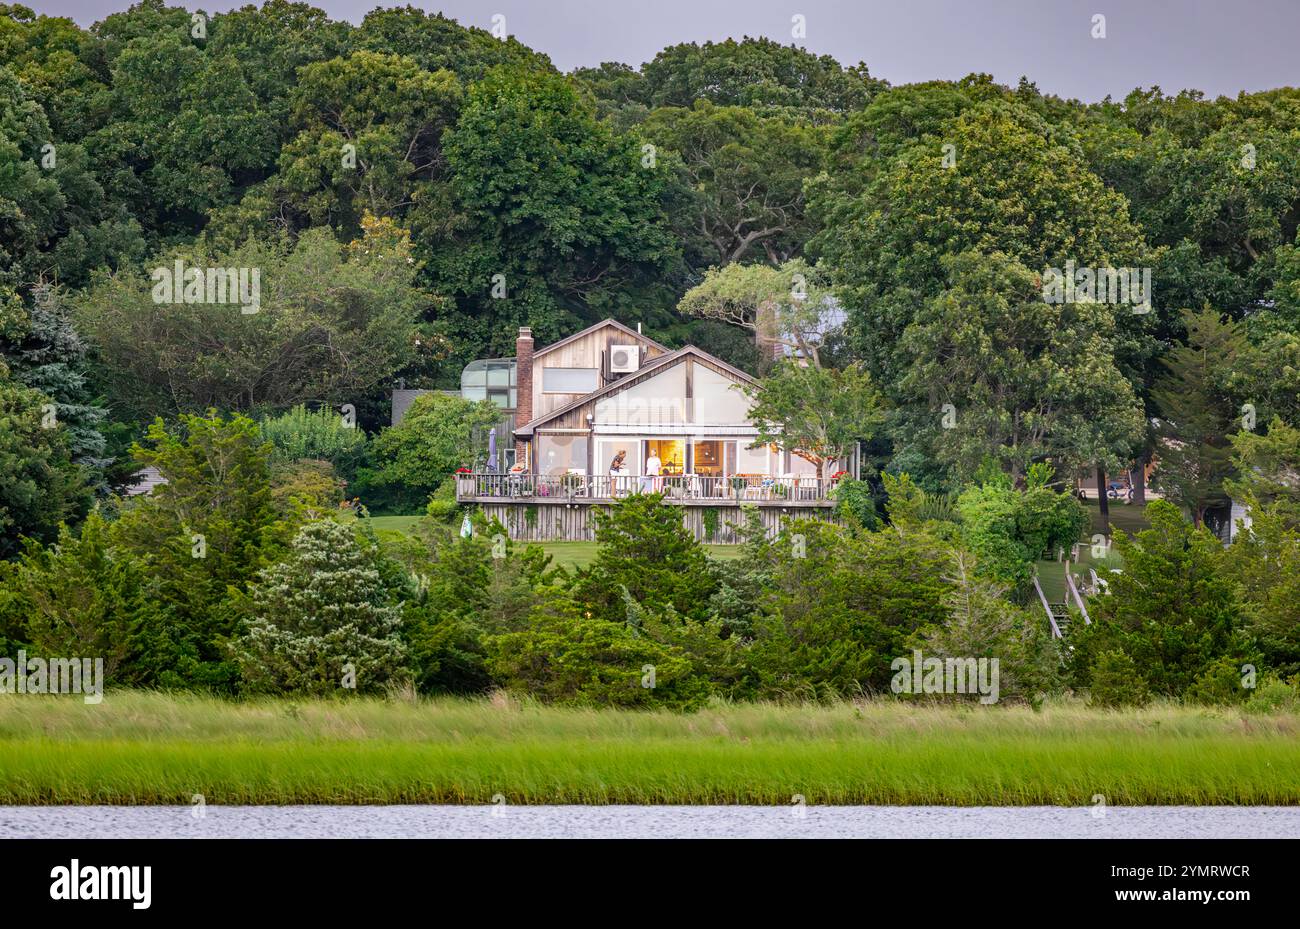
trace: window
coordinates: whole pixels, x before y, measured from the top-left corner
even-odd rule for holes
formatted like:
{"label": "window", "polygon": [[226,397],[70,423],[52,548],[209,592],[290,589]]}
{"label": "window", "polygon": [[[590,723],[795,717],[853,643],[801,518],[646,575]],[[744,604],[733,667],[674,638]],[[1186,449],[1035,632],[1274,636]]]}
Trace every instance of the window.
{"label": "window", "polygon": [[601,475],[609,475],[612,462],[619,451],[624,452],[623,470],[629,475],[639,475],[643,473],[640,455],[642,443],[636,439],[619,438],[617,439],[604,439],[597,442],[596,463],[596,474]]}
{"label": "window", "polygon": [[516,363],[514,359],[485,359],[471,362],[463,369],[461,377],[461,397],[471,401],[489,400],[504,410],[511,411],[517,409],[516,393]]}
{"label": "window", "polygon": [[645,458],[646,462],[652,454],[660,460],[660,468],[658,473],[665,476],[675,476],[685,473],[685,442],[680,439],[651,439],[646,441]]}
{"label": "window", "polygon": [[740,442],[739,456],[736,473],[752,475],[769,475],[771,472],[769,456],[769,449],[767,445],[760,445],[754,448],[745,448],[745,442]]}
{"label": "window", "polygon": [[544,475],[560,475],[576,472],[586,473],[587,467],[588,437],[584,435],[560,435],[538,434],[537,439],[537,455],[539,472]]}
{"label": "window", "polygon": [[692,443],[693,467],[695,473],[704,476],[722,476],[728,464],[734,471],[736,455],[735,442],[718,440],[696,440]]}
{"label": "window", "polygon": [[598,388],[598,368],[556,368],[544,367],[542,371],[543,379],[543,393],[568,393],[579,394],[592,392]]}

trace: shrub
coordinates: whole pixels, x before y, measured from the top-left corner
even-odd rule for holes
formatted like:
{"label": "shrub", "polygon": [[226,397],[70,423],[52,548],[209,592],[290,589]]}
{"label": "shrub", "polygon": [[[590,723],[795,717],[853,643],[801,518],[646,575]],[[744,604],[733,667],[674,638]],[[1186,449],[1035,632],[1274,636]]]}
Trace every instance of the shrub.
{"label": "shrub", "polygon": [[1091,667],[1090,705],[1108,708],[1117,708],[1146,705],[1150,700],[1150,692],[1145,679],[1139,673],[1136,665],[1130,656],[1120,651],[1112,650],[1101,653]]}
{"label": "shrub", "polygon": [[1223,657],[1210,664],[1196,679],[1186,693],[1186,698],[1189,702],[1210,705],[1228,705],[1244,703],[1251,695],[1250,689],[1245,687],[1241,661],[1230,657]]}
{"label": "shrub", "polygon": [[271,497],[280,512],[298,519],[317,518],[337,509],[343,498],[343,484],[336,475],[332,464],[325,460],[302,459],[280,463],[273,468],[272,474]]}
{"label": "shrub", "polygon": [[1015,589],[1023,589],[1032,576],[1032,564],[1040,553],[1030,551],[1018,536],[1018,495],[1008,481],[999,481],[968,488],[959,497],[957,505],[961,517],[963,545],[975,555],[983,575],[1007,584]]}
{"label": "shrub", "polygon": [[869,483],[849,477],[844,477],[837,482],[830,494],[835,503],[835,514],[861,527],[874,528],[878,522],[873,492]]}
{"label": "shrub", "polygon": [[1074,496],[1068,493],[1054,491],[1048,484],[1052,475],[1050,467],[1042,463],[1029,466],[1025,489],[1018,495],[1016,518],[1016,534],[1034,560],[1044,556],[1054,558],[1058,550],[1064,548],[1067,552],[1079,538],[1089,521],[1088,512]]}
{"label": "shrub", "polygon": [[718,508],[712,507],[706,507],[701,510],[701,514],[702,524],[705,534],[706,541],[712,542],[717,539],[720,526],[720,514]]}
{"label": "shrub", "polygon": [[145,567],[128,553],[110,547],[106,522],[93,510],[76,536],[64,525],[56,544],[45,548],[30,540],[20,560],[11,565],[0,564],[0,629],[10,641],[25,644],[34,655],[69,658],[86,657],[103,658],[105,679],[117,684],[149,685],[157,682],[138,658],[166,626],[165,610],[151,589]]}
{"label": "shrub", "polygon": [[1269,676],[1264,678],[1251,695],[1246,705],[1247,710],[1251,712],[1264,713],[1284,711],[1293,712],[1300,707],[1300,687],[1288,684],[1276,677]]}
{"label": "shrub", "polygon": [[432,392],[416,398],[399,424],[383,431],[370,442],[367,465],[358,471],[357,491],[373,510],[391,509],[405,513],[419,512],[438,488],[458,467],[472,462],[485,445],[487,431],[499,422],[502,412],[488,400],[474,403],[440,392]]}
{"label": "shrub", "polygon": [[363,550],[349,528],[330,519],[305,525],[293,540],[293,551],[289,559],[264,571],[252,592],[247,631],[235,640],[234,650],[243,678],[243,688],[249,692],[333,694],[348,689],[374,693],[408,678],[405,648],[398,637],[401,610],[389,600],[372,553]]}
{"label": "shrub", "polygon": [[311,412],[302,404],[279,416],[262,420],[260,425],[261,435],[273,445],[272,463],[281,463],[309,459],[328,461],[345,480],[351,480],[364,457],[366,446],[366,435],[359,427],[347,425],[343,417],[327,407]]}
{"label": "shrub", "polygon": [[436,522],[440,523],[449,524],[455,521],[461,509],[456,499],[456,479],[452,477],[443,482],[432,494],[426,507],[426,515]]}
{"label": "shrub", "polygon": [[1031,581],[1034,562],[1062,547],[1069,548],[1079,537],[1088,519],[1085,509],[1068,493],[1054,491],[1047,484],[1052,472],[1045,466],[1034,465],[1029,470],[1024,491],[1015,490],[1006,474],[991,475],[984,483],[967,489],[959,497],[957,506],[961,516],[963,542],[977,558],[981,573],[1011,586],[1013,594],[1021,595]]}
{"label": "shrub", "polygon": [[496,680],[508,690],[525,693],[547,702],[600,706],[693,709],[705,703],[709,695],[708,681],[694,674],[690,661],[677,649],[663,645],[623,623],[588,617],[573,603],[558,599],[536,609],[523,630],[487,637],[488,666]]}
{"label": "shrub", "polygon": [[954,537],[961,518],[953,495],[929,491],[915,482],[908,472],[901,472],[896,476],[881,471],[881,480],[886,496],[886,508],[890,524],[904,530],[914,526],[929,525],[932,530],[942,533],[945,538]]}

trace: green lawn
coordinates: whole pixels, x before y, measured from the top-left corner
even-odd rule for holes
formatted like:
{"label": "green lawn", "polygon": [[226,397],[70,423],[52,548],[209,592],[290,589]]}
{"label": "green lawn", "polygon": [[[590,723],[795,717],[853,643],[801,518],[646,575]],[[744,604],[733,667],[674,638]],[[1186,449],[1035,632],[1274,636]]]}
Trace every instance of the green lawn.
{"label": "green lawn", "polygon": [[1022,706],[925,706],[886,700],[828,705],[719,705],[694,714],[550,708],[502,697],[478,699],[225,702],[210,698],[109,691],[102,704],[89,707],[76,698],[15,696],[0,702],[0,804],[189,804],[196,793],[212,804],[365,803],[486,803],[499,792],[511,803],[787,804],[799,793],[811,804],[1088,805],[1098,793],[1111,804],[1300,804],[1300,717],[1160,705],[1124,713],[1103,712],[1072,702],[1047,704],[1039,713]]}
{"label": "green lawn", "polygon": [[380,538],[397,536],[409,534],[420,521],[426,517],[420,516],[379,516],[371,518],[371,524]]}
{"label": "green lawn", "polygon": [[[580,542],[549,542],[537,543],[553,558],[554,565],[568,568],[585,567],[594,559],[598,546],[597,542],[584,541]],[[423,516],[372,516],[372,524],[380,538],[389,537],[410,533]],[[739,557],[739,547],[734,545],[706,545],[705,549],[712,558],[725,559]]]}
{"label": "green lawn", "polygon": [[[1131,534],[1149,528],[1150,525],[1144,514],[1145,507],[1120,501],[1109,500],[1109,522],[1113,528],[1123,530]],[[1106,532],[1102,523],[1099,506],[1095,500],[1086,504],[1090,514],[1095,532]]]}
{"label": "green lawn", "polygon": [[[1130,534],[1149,528],[1149,523],[1145,517],[1143,507],[1112,500],[1109,507],[1109,521],[1114,530],[1122,530]],[[1071,570],[1086,577],[1093,562],[1091,550],[1091,536],[1096,533],[1106,534],[1106,530],[1102,523],[1100,510],[1095,499],[1084,504],[1090,516],[1090,526],[1080,540],[1079,561],[1072,564]],[[1064,563],[1045,559],[1037,562],[1037,570],[1044,593],[1050,602],[1064,602],[1066,587],[1064,576]]]}

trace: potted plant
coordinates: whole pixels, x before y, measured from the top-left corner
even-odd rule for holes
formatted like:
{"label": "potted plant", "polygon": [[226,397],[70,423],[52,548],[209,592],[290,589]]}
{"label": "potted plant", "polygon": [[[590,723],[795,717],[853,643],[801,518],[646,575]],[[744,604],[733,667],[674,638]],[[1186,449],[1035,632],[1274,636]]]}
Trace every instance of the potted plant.
{"label": "potted plant", "polygon": [[582,489],[585,479],[585,475],[581,474],[565,473],[561,479],[562,485],[566,494],[570,496],[577,495]]}

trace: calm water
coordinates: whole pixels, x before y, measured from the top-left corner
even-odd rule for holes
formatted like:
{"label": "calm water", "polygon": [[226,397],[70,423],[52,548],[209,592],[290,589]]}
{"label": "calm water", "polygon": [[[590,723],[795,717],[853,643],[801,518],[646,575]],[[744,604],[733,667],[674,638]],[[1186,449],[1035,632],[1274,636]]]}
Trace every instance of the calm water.
{"label": "calm water", "polygon": [[746,837],[837,838],[1080,837],[1111,838],[1300,838],[1300,807],[1110,807],[1101,816],[1094,808],[1034,807],[895,807],[581,806],[207,806],[199,818],[191,807],[0,807],[0,838],[97,838],[178,837],[247,838],[295,837],[526,838],[739,838]]}

